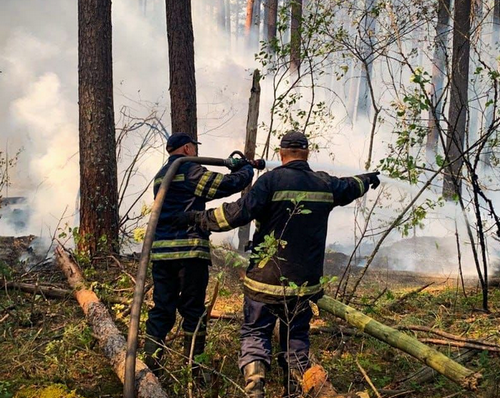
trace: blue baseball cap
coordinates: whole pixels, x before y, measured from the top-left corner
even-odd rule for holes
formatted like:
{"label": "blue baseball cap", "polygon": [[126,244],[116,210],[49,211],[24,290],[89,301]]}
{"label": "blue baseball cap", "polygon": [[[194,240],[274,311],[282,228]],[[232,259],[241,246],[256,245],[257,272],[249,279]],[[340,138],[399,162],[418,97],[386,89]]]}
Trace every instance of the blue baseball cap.
{"label": "blue baseball cap", "polygon": [[192,138],[186,133],[180,132],[176,132],[178,133],[174,133],[168,138],[167,143],[167,152],[171,152],[177,149],[186,144],[191,143],[197,145],[202,144]]}
{"label": "blue baseball cap", "polygon": [[308,141],[305,135],[303,133],[293,130],[289,130],[283,137],[280,144],[280,148],[287,148],[308,149]]}

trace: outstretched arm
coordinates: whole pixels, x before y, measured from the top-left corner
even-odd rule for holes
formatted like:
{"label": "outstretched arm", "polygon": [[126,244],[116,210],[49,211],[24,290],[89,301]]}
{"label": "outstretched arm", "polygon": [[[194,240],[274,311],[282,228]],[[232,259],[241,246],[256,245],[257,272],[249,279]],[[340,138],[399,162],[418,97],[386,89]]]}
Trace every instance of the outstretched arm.
{"label": "outstretched arm", "polygon": [[370,187],[373,189],[377,188],[380,183],[378,176],[379,172],[373,172],[359,175],[352,177],[341,177],[343,178],[332,177],[332,191],[334,195],[334,201],[335,205],[345,206],[358,198],[363,196],[369,189]]}
{"label": "outstretched arm", "polygon": [[230,230],[246,224],[259,216],[265,207],[270,197],[265,175],[258,179],[258,180],[247,194],[235,202],[229,203],[225,203],[217,208],[204,211],[193,211],[180,214],[174,218],[173,223],[179,226],[197,225],[203,229],[217,232]]}

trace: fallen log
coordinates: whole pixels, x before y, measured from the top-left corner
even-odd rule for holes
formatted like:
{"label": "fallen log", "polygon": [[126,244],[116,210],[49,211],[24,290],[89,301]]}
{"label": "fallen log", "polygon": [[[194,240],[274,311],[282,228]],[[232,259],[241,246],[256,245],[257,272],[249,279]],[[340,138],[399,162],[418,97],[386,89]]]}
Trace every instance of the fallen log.
{"label": "fallen log", "polygon": [[[74,290],[73,294],[83,310],[88,322],[92,329],[104,354],[110,361],[116,374],[122,382],[124,381],[125,369],[126,341],[114,323],[107,309],[94,292],[86,288],[84,277],[78,267],[59,246],[55,251],[58,265],[65,275],[69,284]],[[135,378],[135,387],[138,398],[168,398],[167,394],[162,390],[160,382],[148,367],[141,361],[136,359]]]}
{"label": "fallen log", "polygon": [[498,344],[482,340],[477,340],[455,335],[441,330],[425,326],[417,325],[409,325],[405,326],[398,326],[397,330],[403,330],[420,331],[429,333],[444,337],[450,340],[457,341],[484,346],[488,346],[500,349],[500,347]]}
{"label": "fallen log", "polygon": [[[31,284],[19,282],[8,282],[0,287],[4,288],[18,290],[28,293],[41,294],[48,298],[64,299],[69,298],[74,298],[73,291],[66,289],[59,288],[52,286],[36,284]],[[130,304],[130,299],[112,296],[104,297],[103,301],[114,304],[123,304],[127,305]]]}
{"label": "fallen log", "polygon": [[[426,366],[425,366],[402,379],[396,382],[396,385],[406,386],[409,388],[413,385],[419,385],[424,384],[432,380],[439,374],[431,368]],[[459,363],[464,363],[474,357],[479,352],[476,350],[467,350],[452,356],[452,359]]]}
{"label": "fallen log", "polygon": [[490,345],[485,345],[478,343],[475,344],[473,343],[458,341],[445,340],[441,339],[426,338],[422,338],[418,340],[423,343],[433,344],[438,345],[452,346],[456,347],[472,349],[483,351],[500,352],[500,347],[494,347]]}
{"label": "fallen log", "polygon": [[343,319],[353,326],[378,339],[411,355],[464,388],[471,390],[475,390],[482,375],[466,368],[434,349],[425,345],[416,339],[406,334],[387,326],[344,304],[328,296],[325,296],[317,301],[319,308],[329,312]]}

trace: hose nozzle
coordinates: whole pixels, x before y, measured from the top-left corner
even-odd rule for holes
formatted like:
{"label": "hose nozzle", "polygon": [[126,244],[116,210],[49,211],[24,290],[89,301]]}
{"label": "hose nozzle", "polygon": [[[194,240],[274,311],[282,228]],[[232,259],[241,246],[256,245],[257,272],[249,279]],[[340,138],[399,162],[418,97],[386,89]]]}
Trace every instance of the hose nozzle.
{"label": "hose nozzle", "polygon": [[[256,169],[261,170],[265,169],[265,160],[261,159],[251,160],[247,159],[241,151],[233,151],[229,157],[230,158],[224,159],[224,163],[226,167],[233,171],[237,170],[246,165],[249,165]],[[239,157],[235,157],[236,154]]]}

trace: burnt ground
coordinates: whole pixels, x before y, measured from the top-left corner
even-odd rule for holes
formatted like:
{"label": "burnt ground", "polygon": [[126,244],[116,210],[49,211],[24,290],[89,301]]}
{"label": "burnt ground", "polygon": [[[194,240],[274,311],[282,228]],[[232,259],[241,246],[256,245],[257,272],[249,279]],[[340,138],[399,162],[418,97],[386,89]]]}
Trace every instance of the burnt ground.
{"label": "burnt ground", "polygon": [[[41,396],[80,397],[121,397],[122,385],[101,353],[77,303],[69,296],[63,299],[52,299],[41,294],[26,293],[4,288],[0,294],[0,350],[4,355],[0,365],[0,398]],[[382,396],[388,396],[389,389],[405,397],[468,397],[491,398],[500,397],[500,353],[475,350],[465,364],[471,370],[483,372],[483,380],[475,392],[466,391],[442,376],[432,376],[426,380],[404,380],[424,367],[416,359],[369,336],[358,333],[343,321],[328,314],[319,313],[314,317],[311,338],[313,358],[325,367],[335,388],[340,392],[368,390],[375,397],[357,364],[362,366]],[[467,281],[465,297],[457,278],[376,269],[368,272],[350,304],[388,326],[423,325],[473,339],[482,339],[500,344],[500,289],[490,288],[490,313],[480,312],[481,296],[474,279]],[[213,251],[214,262],[206,300],[214,295],[214,287],[218,284],[218,296],[214,309],[215,314],[235,315],[226,319],[211,319],[206,353],[197,359],[208,368],[219,372],[217,395],[203,387],[194,386],[193,396],[243,397],[241,390],[243,380],[236,366],[239,346],[238,333],[241,320],[242,293],[241,280],[244,274],[244,260],[238,255],[222,248]],[[132,257],[104,259],[93,266],[83,268],[86,278],[103,301],[116,296],[127,298],[132,296],[137,263]],[[12,250],[0,268],[2,281],[37,283],[66,288],[66,283],[56,268],[28,271],[14,259],[27,244],[27,239],[19,242],[11,240]],[[163,384],[170,397],[183,397],[187,395],[188,375],[184,359],[180,356],[182,340],[177,325],[168,339]],[[275,360],[267,384],[269,398],[281,395],[281,372]],[[121,304],[107,304],[118,326],[126,336],[128,321],[126,314],[128,306]],[[342,275],[345,257],[340,254],[328,254],[324,273]],[[446,345],[435,347],[447,355],[454,356],[465,349]],[[339,280],[326,287],[327,295],[335,295]],[[143,329],[151,296],[148,292],[141,324]],[[422,332],[407,332],[416,337],[422,338],[437,337]],[[404,299],[405,295],[432,282],[429,287]],[[349,280],[359,277],[359,268],[354,268]]]}

